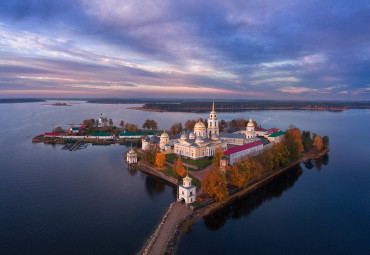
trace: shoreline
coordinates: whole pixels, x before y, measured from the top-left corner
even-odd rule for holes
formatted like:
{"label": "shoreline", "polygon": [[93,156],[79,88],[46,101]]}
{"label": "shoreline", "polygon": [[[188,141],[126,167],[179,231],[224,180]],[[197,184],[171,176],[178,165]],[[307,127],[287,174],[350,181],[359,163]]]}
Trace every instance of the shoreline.
{"label": "shoreline", "polygon": [[[298,110],[317,111],[333,111],[335,112],[348,110],[348,108],[320,108],[322,107],[317,108],[313,107],[297,107],[291,106],[293,107],[246,107],[224,108],[214,108],[220,112],[236,112],[240,111],[257,110]],[[200,113],[209,111],[209,109],[208,108],[200,109],[190,109],[172,110],[174,111],[168,110],[154,109],[150,108],[146,108],[142,107],[127,107],[126,109],[145,111],[154,112],[198,112]],[[360,109],[365,108],[370,108],[370,107],[363,107]]]}
{"label": "shoreline", "polygon": [[[178,242],[185,229],[190,230],[191,226],[195,225],[197,221],[200,217],[205,217],[210,215],[216,211],[245,196],[253,192],[260,187],[274,179],[276,177],[289,170],[293,167],[308,160],[313,160],[323,156],[329,152],[330,148],[329,147],[317,153],[309,153],[303,154],[300,159],[292,162],[287,166],[283,168],[278,169],[263,177],[259,180],[251,185],[235,193],[221,201],[218,201],[204,207],[197,208],[193,209],[193,212],[183,219],[178,222],[175,227],[175,231],[167,238],[166,246],[162,253],[167,254],[172,254],[177,248]],[[163,215],[161,222],[162,223],[164,217]],[[153,236],[151,235],[149,239]]]}

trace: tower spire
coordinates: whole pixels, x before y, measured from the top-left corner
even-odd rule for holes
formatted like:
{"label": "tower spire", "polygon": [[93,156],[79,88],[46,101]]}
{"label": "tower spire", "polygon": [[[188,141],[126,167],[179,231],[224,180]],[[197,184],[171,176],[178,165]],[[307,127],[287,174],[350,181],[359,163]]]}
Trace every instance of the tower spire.
{"label": "tower spire", "polygon": [[214,98],[213,100],[212,111],[214,111]]}

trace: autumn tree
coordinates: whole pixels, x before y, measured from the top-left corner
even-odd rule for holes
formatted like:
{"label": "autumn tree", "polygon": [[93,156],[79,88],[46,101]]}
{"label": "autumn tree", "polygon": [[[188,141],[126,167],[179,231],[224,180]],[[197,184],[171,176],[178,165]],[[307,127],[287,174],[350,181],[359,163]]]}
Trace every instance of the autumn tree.
{"label": "autumn tree", "polygon": [[219,123],[219,131],[223,131],[226,130],[227,126],[227,124],[225,120],[221,120]]}
{"label": "autumn tree", "polygon": [[285,143],[290,153],[291,160],[297,160],[303,150],[303,147],[301,133],[299,129],[293,126],[291,126],[291,128],[286,131],[285,138]]}
{"label": "autumn tree", "polygon": [[156,158],[157,154],[159,151],[158,145],[156,144],[149,144],[147,148],[144,153],[144,160],[150,164],[154,165],[156,162]]}
{"label": "autumn tree", "polygon": [[180,134],[183,130],[181,122],[180,123],[176,123],[172,125],[170,129],[172,135],[173,134]]}
{"label": "autumn tree", "polygon": [[289,151],[287,147],[284,143],[276,143],[271,149],[271,157],[273,165],[273,169],[277,169],[277,168],[286,166],[289,162],[290,160],[290,155]]}
{"label": "autumn tree", "polygon": [[246,177],[244,173],[245,172],[240,171],[237,164],[233,164],[232,166],[228,166],[227,169],[227,175],[230,184],[240,188],[244,186],[246,182]]}
{"label": "autumn tree", "polygon": [[178,160],[174,159],[172,170],[174,175],[177,175],[176,166],[177,168],[177,161]]}
{"label": "autumn tree", "polygon": [[213,156],[212,163],[214,167],[220,167],[220,160],[224,155],[223,150],[222,152],[222,148],[223,147],[219,146],[215,149],[215,152]]}
{"label": "autumn tree", "polygon": [[176,172],[178,176],[183,177],[185,176],[186,172],[182,164],[182,161],[180,156],[179,156],[176,162]]}
{"label": "autumn tree", "polygon": [[125,122],[122,120],[121,120],[119,125],[123,128],[122,129],[124,128]]}
{"label": "autumn tree", "polygon": [[236,126],[240,129],[244,129],[246,126],[246,120],[243,118],[240,118],[236,119]]}
{"label": "autumn tree", "polygon": [[322,141],[325,149],[326,148],[329,146],[329,137],[327,136],[323,136]]}
{"label": "autumn tree", "polygon": [[151,120],[147,119],[147,121],[146,119],[142,127],[145,129],[149,130],[150,129],[155,130],[159,127],[157,127],[157,122],[155,120]]}
{"label": "autumn tree", "polygon": [[214,169],[208,172],[207,173],[203,181],[202,182],[202,190],[211,197],[212,197],[217,201],[221,200],[227,197],[228,196],[227,181],[225,176],[221,171],[219,168],[214,168]]}
{"label": "autumn tree", "polygon": [[156,165],[160,167],[161,169],[164,165],[165,161],[165,154],[161,152],[160,152],[156,154]]}
{"label": "autumn tree", "polygon": [[83,121],[83,125],[88,128],[92,128],[95,124],[95,120],[93,119],[88,119]]}
{"label": "autumn tree", "polygon": [[196,121],[194,120],[187,120],[185,123],[185,129],[186,131],[193,130],[196,123]]}
{"label": "autumn tree", "polygon": [[58,126],[54,128],[53,131],[55,133],[60,133],[64,132],[63,128],[60,126]]}
{"label": "autumn tree", "polygon": [[322,150],[324,146],[321,136],[317,135],[315,138],[314,143],[315,148],[316,146],[317,151],[321,151]]}

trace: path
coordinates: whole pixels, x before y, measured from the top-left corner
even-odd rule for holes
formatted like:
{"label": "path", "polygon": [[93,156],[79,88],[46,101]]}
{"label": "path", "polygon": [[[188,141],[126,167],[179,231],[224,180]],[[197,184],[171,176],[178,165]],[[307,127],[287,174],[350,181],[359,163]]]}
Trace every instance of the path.
{"label": "path", "polygon": [[154,242],[149,250],[148,254],[159,255],[157,254],[162,254],[166,246],[167,242],[172,236],[174,232],[176,226],[184,217],[192,212],[192,211],[183,204],[179,202],[175,202],[177,203],[174,203],[168,215],[160,229],[158,234],[154,241]]}
{"label": "path", "polygon": [[[205,177],[207,173],[207,172],[211,171],[214,167],[213,164],[211,164],[201,170],[197,171],[190,171],[190,174],[201,182],[202,182]],[[203,194],[203,192],[201,188],[198,192],[197,190],[197,195],[199,195]]]}

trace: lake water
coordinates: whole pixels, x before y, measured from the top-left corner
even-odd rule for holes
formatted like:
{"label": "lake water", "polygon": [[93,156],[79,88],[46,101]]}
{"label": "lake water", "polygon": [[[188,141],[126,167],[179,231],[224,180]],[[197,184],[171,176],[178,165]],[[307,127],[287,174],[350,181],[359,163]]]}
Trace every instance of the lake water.
{"label": "lake water", "polygon": [[[0,121],[2,125],[0,132],[0,249],[2,254],[136,254],[155,229],[169,203],[175,200],[176,189],[138,171],[128,169],[122,158],[123,153],[129,148],[121,145],[101,146],[90,146],[86,149],[73,152],[61,150],[61,145],[32,144],[30,139],[35,135],[51,131],[53,125],[67,128],[69,124],[79,124],[83,119],[98,118],[101,112],[117,125],[121,119],[141,126],[146,118],[155,119],[161,129],[168,128],[175,122],[184,122],[188,119],[207,118],[208,113],[171,113],[145,112],[125,109],[133,105],[109,105],[75,102],[71,107],[44,106],[39,103],[9,104],[0,104]],[[189,234],[182,236],[178,247],[178,254],[236,254],[247,253],[260,254],[275,253],[279,254],[320,253],[364,254],[369,250],[370,208],[369,169],[370,157],[370,110],[351,110],[343,112],[278,111],[257,111],[219,114],[219,119],[230,120],[234,118],[250,116],[265,127],[278,127],[286,130],[290,124],[330,137],[331,150],[322,163],[317,162],[319,170],[315,168],[308,169],[304,164],[266,186],[255,194],[217,212],[207,219],[200,219]]]}

